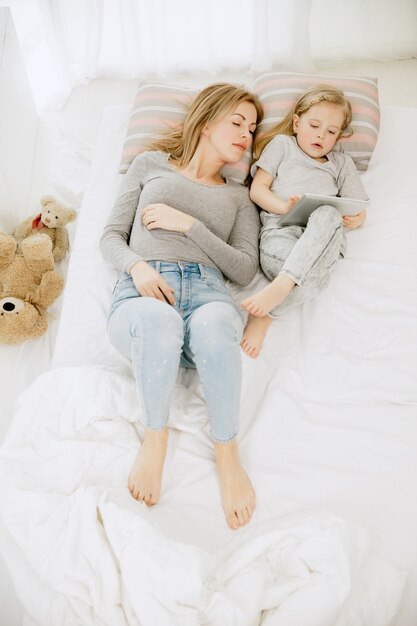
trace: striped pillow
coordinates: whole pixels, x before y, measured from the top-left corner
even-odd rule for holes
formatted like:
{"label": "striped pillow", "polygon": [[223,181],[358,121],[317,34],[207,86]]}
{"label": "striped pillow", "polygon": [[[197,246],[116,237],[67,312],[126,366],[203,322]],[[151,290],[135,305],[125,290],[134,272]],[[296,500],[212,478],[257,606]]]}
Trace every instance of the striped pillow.
{"label": "striped pillow", "polygon": [[[136,93],[133,106],[129,120],[127,134],[123,145],[121,161],[119,172],[124,174],[136,156],[146,150],[146,144],[159,135],[166,129],[181,124],[184,119],[186,109],[196,93],[196,90],[166,84],[140,83]],[[248,150],[238,163],[226,164],[222,170],[222,175],[230,180],[243,184],[249,172],[251,154]]]}
{"label": "striped pillow", "polygon": [[335,150],[341,150],[351,156],[358,170],[366,170],[378,137],[380,121],[380,111],[378,97],[377,78],[333,76],[279,72],[260,75],[254,82],[254,90],[262,102],[265,114],[264,120],[260,125],[260,131],[280,121],[303,92],[308,88],[317,84],[326,83],[341,89],[349,100],[352,106],[352,121],[351,125],[354,131],[351,137],[341,138],[336,145]]}

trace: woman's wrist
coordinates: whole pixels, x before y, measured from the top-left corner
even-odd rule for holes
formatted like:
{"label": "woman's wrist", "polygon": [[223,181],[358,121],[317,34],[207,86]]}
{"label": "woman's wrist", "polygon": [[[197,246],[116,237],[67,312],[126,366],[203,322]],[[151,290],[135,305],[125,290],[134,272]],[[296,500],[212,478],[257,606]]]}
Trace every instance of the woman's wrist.
{"label": "woman's wrist", "polygon": [[183,233],[186,234],[187,234],[196,221],[196,219],[190,215],[184,214],[184,223],[185,221]]}
{"label": "woman's wrist", "polygon": [[135,268],[138,269],[140,264],[143,266],[143,264],[146,265],[147,263],[145,260],[141,259],[136,261],[130,266],[130,267],[128,271],[129,274],[132,275],[132,273]]}

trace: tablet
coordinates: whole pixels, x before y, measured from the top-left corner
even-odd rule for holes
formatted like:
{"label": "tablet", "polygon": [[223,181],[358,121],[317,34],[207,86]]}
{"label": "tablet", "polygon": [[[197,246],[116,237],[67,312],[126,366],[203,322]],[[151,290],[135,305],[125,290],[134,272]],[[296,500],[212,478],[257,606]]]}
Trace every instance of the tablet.
{"label": "tablet", "polygon": [[308,219],[313,211],[320,206],[325,205],[330,205],[337,209],[341,215],[356,215],[369,206],[369,201],[327,195],[306,193],[300,199],[291,209],[288,213],[281,217],[279,223],[279,227],[293,225],[306,226]]}

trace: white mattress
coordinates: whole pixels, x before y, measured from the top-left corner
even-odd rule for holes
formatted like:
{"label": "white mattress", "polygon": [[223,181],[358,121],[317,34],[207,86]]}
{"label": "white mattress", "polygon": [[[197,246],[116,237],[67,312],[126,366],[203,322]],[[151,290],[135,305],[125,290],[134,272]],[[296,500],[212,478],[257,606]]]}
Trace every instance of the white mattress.
{"label": "white mattress", "polygon": [[117,166],[130,107],[107,108],[72,251],[52,370],[41,376],[21,397],[20,406],[1,452],[2,519],[15,549],[4,549],[23,604],[35,624],[56,626],[77,624],[122,626],[207,623],[224,626],[262,625],[409,626],[417,622],[417,505],[416,501],[417,465],[417,262],[414,242],[417,225],[415,170],[416,109],[383,108],[381,134],[369,170],[362,176],[372,201],[365,227],[349,234],[348,256],[338,267],[330,285],[316,301],[288,313],[271,326],[261,357],[254,361],[242,354],[244,374],[240,441],[241,453],[257,492],[257,510],[249,526],[234,533],[227,528],[222,513],[205,406],[196,374],[181,371],[169,419],[172,430],[160,504],[150,509],[132,500],[126,489],[126,477],[139,445],[138,410],[130,364],[112,349],[106,335],[106,316],[115,274],[98,253],[98,241],[118,187]]}

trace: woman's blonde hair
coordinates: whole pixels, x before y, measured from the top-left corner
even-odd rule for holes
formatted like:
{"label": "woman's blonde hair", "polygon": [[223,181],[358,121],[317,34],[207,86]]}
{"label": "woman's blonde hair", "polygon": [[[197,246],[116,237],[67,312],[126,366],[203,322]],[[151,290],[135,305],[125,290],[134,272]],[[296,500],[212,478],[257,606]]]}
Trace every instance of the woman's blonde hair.
{"label": "woman's blonde hair", "polygon": [[195,152],[204,128],[225,117],[231,112],[242,102],[247,102],[253,104],[257,113],[257,124],[263,119],[263,108],[257,96],[242,87],[228,83],[216,83],[206,87],[198,93],[187,108],[183,124],[176,128],[170,129],[147,145],[147,150],[159,150],[171,154],[179,167],[186,167],[189,163]]}
{"label": "woman's blonde hair", "polygon": [[322,102],[326,102],[340,106],[343,110],[344,118],[340,134],[344,133],[346,137],[350,135],[354,132],[350,127],[352,116],[352,111],[350,103],[342,91],[332,86],[325,84],[320,84],[306,90],[282,120],[270,128],[264,133],[260,133],[254,142],[253,155],[253,161],[257,160],[265,147],[276,135],[281,134],[291,136],[295,135],[293,128],[293,119],[294,115],[300,116],[304,114],[313,106]]}

